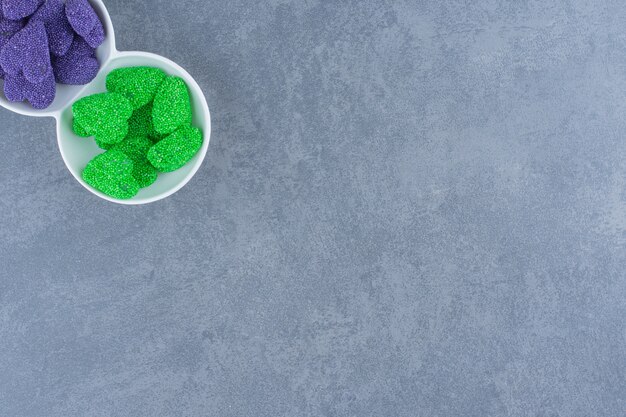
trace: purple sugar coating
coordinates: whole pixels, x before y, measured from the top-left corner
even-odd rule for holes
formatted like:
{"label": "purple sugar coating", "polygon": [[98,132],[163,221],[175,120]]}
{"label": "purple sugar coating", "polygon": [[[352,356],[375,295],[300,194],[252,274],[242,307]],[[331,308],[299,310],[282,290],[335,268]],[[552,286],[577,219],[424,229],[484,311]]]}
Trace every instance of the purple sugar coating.
{"label": "purple sugar coating", "polygon": [[27,99],[35,109],[45,109],[54,101],[55,95],[55,79],[51,70],[40,83],[32,83],[27,80],[22,73],[15,75],[6,74],[4,85],[4,94],[9,101],[20,102]]}
{"label": "purple sugar coating", "polygon": [[35,21],[29,23],[26,27],[12,37],[0,52],[0,64],[6,73],[16,75],[21,71],[28,81],[35,84],[40,83],[51,73],[51,63],[47,37],[44,25],[41,21]]}
{"label": "purple sugar coating", "polygon": [[9,41],[10,40],[12,35],[7,35],[0,33],[0,52]]}
{"label": "purple sugar coating", "polygon": [[5,18],[12,20],[18,20],[32,15],[43,2],[45,0],[2,0],[2,11]]}
{"label": "purple sugar coating", "polygon": [[4,91],[5,96],[9,101],[16,102],[20,102],[25,100],[25,91],[31,87],[30,83],[24,78],[22,74],[14,76],[8,75],[5,74]]}
{"label": "purple sugar coating", "polygon": [[75,56],[95,56],[95,48],[92,48],[82,37],[76,36],[74,40],[69,50],[68,49],[68,54],[71,53]]}
{"label": "purple sugar coating", "polygon": [[57,58],[53,66],[56,81],[62,84],[77,85],[83,85],[92,81],[96,76],[100,67],[96,58],[91,56],[77,57],[74,59],[73,59],[66,56]]}
{"label": "purple sugar coating", "polygon": [[31,22],[39,20],[43,22],[48,36],[48,41],[51,53],[56,56],[61,56],[67,53],[71,45],[74,38],[74,32],[67,19],[63,2],[60,0],[47,0],[35,13],[31,18]]}
{"label": "purple sugar coating", "polygon": [[15,20],[11,20],[7,19],[0,15],[0,33],[5,34],[13,34],[17,32],[22,29],[25,25],[25,19]]}
{"label": "purple sugar coating", "polygon": [[76,37],[70,49],[66,55],[57,58],[53,60],[53,67],[56,80],[61,84],[82,85],[86,84],[93,80],[99,71],[100,66],[94,54],[94,50],[80,37]]}
{"label": "purple sugar coating", "polygon": [[[8,42],[10,39],[12,35],[10,34],[0,33],[0,52]],[[0,79],[4,79],[5,75],[5,71],[3,70],[1,66],[0,67]]]}
{"label": "purple sugar coating", "polygon": [[103,25],[98,22],[92,31],[87,35],[83,37],[91,47],[96,48],[103,43],[105,39],[105,35]]}
{"label": "purple sugar coating", "polygon": [[93,31],[97,24],[101,24],[97,14],[87,0],[67,0],[65,7],[65,12],[70,24],[77,34],[84,38],[87,36]]}
{"label": "purple sugar coating", "polygon": [[8,19],[4,14],[2,10],[3,8],[3,0],[0,0],[0,33],[4,35],[12,35],[20,30],[24,27],[26,23],[26,19],[22,19],[14,20]]}

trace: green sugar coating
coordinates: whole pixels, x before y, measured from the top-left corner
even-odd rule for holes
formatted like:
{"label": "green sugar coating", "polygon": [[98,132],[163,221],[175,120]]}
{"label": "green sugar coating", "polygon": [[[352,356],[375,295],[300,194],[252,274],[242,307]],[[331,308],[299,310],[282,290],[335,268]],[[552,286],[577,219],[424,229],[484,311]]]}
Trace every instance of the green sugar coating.
{"label": "green sugar coating", "polygon": [[94,136],[96,140],[104,144],[114,144],[120,142],[127,135],[128,129],[128,119],[132,116],[133,110],[131,104],[123,95],[116,93],[102,93],[85,97],[74,103],[72,107],[75,123],[82,127],[84,133]]}
{"label": "green sugar coating", "polygon": [[159,134],[157,133],[156,135],[151,137],[151,139],[155,144],[159,142],[163,139],[170,135],[166,135]]}
{"label": "green sugar coating", "polygon": [[129,129],[128,136],[143,136],[152,139],[158,137],[159,135],[154,128],[152,120],[152,102],[134,111],[134,112],[129,121]]}
{"label": "green sugar coating", "polygon": [[173,132],[181,126],[190,124],[192,120],[192,112],[189,92],[184,80],[178,77],[170,76],[165,79],[159,88],[154,100],[153,107],[153,121],[155,129],[158,133],[167,135]]}
{"label": "green sugar coating", "polygon": [[90,136],[77,122],[74,118],[72,128],[74,133],[78,136],[83,137],[88,137]]}
{"label": "green sugar coating", "polygon": [[85,182],[97,190],[111,197],[119,199],[130,199],[138,193],[140,186],[133,176],[133,160],[123,152],[113,149],[97,156],[89,162],[82,174],[82,177]]}
{"label": "green sugar coating", "polygon": [[203,142],[202,133],[199,129],[189,126],[185,126],[180,128],[170,135],[157,143],[153,146],[148,153],[148,159],[153,166],[158,170],[162,172],[170,172],[179,169],[192,159],[201,147]]}
{"label": "green sugar coating", "polygon": [[108,74],[106,81],[106,87],[108,91],[123,94],[130,102],[134,109],[138,109],[150,103],[154,98],[161,84],[166,77],[165,72],[158,68],[142,66],[136,67],[127,67],[115,69]]}
{"label": "green sugar coating", "polygon": [[115,145],[114,144],[114,149],[118,150],[124,153],[128,156],[133,160],[139,157],[146,157],[150,149],[153,145],[152,141],[145,137],[139,136],[131,136],[129,135],[121,142]]}
{"label": "green sugar coating", "polygon": [[145,137],[139,136],[132,136],[128,135],[122,142],[114,145],[113,149],[125,153],[133,162],[133,169],[132,174],[135,179],[141,188],[148,187],[156,181],[158,175],[156,170],[149,162],[147,158],[148,153],[153,144],[151,140]]}
{"label": "green sugar coating", "polygon": [[111,144],[102,142],[96,139],[95,138],[95,143],[96,143],[98,147],[104,150],[108,150],[114,147],[117,144]]}
{"label": "green sugar coating", "polygon": [[141,188],[145,188],[150,186],[157,180],[158,174],[157,170],[148,162],[147,158],[144,157],[141,162],[134,163],[133,176]]}

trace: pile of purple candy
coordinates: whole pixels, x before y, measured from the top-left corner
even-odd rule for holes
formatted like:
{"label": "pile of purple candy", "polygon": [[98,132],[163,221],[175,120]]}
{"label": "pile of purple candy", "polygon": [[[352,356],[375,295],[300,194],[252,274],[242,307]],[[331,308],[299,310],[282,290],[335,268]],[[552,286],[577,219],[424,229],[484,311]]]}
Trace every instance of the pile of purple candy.
{"label": "pile of purple candy", "polygon": [[53,102],[56,92],[56,83],[76,85],[86,84],[93,80],[99,71],[99,65],[95,53],[96,48],[104,42],[105,36],[103,25],[88,0],[38,0],[0,0],[0,78],[4,79],[4,94],[9,101],[20,102],[26,100],[36,109],[45,109]]}

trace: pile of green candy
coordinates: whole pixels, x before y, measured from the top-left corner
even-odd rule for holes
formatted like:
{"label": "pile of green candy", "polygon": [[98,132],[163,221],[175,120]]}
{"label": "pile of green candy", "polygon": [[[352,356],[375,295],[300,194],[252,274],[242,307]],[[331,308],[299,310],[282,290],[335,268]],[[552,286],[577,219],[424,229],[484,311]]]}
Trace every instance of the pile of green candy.
{"label": "pile of green candy", "polygon": [[76,135],[83,137],[94,137],[96,144],[105,151],[90,161],[82,173],[82,177],[86,183],[103,193],[116,199],[129,199],[135,196],[140,189],[152,185],[156,180],[159,172],[173,172],[188,163],[201,148],[203,140],[202,132],[197,128],[191,126],[192,112],[188,88],[181,78],[168,75],[159,68],[147,67],[125,67],[116,69],[109,73],[106,80],[107,92],[84,97],[73,104],[73,129]]}

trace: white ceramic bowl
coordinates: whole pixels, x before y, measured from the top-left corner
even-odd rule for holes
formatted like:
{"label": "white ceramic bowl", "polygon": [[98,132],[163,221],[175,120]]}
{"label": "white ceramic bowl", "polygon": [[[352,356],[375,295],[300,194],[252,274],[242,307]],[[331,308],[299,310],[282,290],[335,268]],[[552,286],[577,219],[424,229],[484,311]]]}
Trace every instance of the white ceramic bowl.
{"label": "white ceramic bowl", "polygon": [[[89,191],[102,198],[112,202],[130,205],[146,204],[168,197],[183,187],[194,175],[201,165],[207,153],[211,131],[210,112],[205,98],[200,87],[184,69],[168,59],[154,54],[142,52],[120,52],[116,50],[114,32],[110,17],[102,0],[89,0],[99,16],[105,28],[106,40],[96,51],[101,68],[97,76],[91,83],[81,86],[73,86],[57,84],[57,92],[54,102],[46,110],[36,110],[24,102],[17,103],[9,102],[0,92],[0,106],[23,115],[39,117],[52,117],[56,119],[58,144],[63,160],[74,177]],[[129,66],[149,66],[161,68],[168,74],[182,78],[188,86],[192,102],[193,118],[192,124],[202,130],[204,138],[201,149],[188,164],[176,171],[169,173],[160,173],[156,182],[149,187],[141,189],[137,195],[131,199],[125,200],[114,199],[94,189],[82,180],[81,173],[89,161],[103,151],[97,146],[92,138],[77,137],[72,130],[72,115],[71,106],[77,100],[85,96],[106,91],[105,84],[107,74],[114,69]],[[0,89],[4,85],[0,81]]]}

